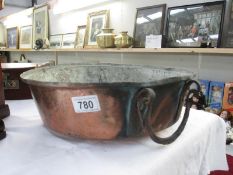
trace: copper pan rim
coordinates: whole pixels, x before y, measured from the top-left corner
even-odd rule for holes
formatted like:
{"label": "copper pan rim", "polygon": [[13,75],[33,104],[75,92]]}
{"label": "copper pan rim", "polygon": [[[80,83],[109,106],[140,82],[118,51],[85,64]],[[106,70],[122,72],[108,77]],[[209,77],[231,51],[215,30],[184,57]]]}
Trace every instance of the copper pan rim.
{"label": "copper pan rim", "polygon": [[[28,84],[37,86],[56,87],[90,87],[95,86],[99,87],[104,86],[130,86],[128,87],[137,86],[143,87],[163,85],[167,83],[171,83],[189,79],[191,79],[194,77],[194,73],[191,72],[186,70],[172,68],[168,68],[153,66],[132,65],[128,65],[112,64],[103,63],[101,64],[83,64],[63,65],[51,66],[39,68],[31,70],[25,72],[20,75],[21,79]],[[71,68],[75,68],[79,69],[81,67],[85,69],[85,67],[90,68],[94,68],[101,67],[108,68],[112,67],[115,68],[134,69],[138,69],[140,73],[141,68],[142,69],[150,70],[160,70],[166,72],[173,73],[176,75],[169,76],[165,76],[161,78],[157,78],[156,75],[150,79],[146,79],[140,78],[135,81],[136,80],[130,80],[131,77],[130,70],[124,74],[129,74],[129,80],[124,79],[123,81],[119,80],[113,81],[115,80],[111,81],[108,82],[108,80],[104,81],[100,80],[97,79],[92,82],[86,81],[80,82],[78,78],[77,77],[75,81],[66,80],[62,81],[55,79],[57,80],[49,80],[49,81],[42,78],[32,77],[31,79],[31,75],[36,74],[42,74],[46,71],[54,70],[58,68],[58,71],[60,71],[59,68],[65,68],[70,66]],[[71,78],[69,77],[74,75],[73,74],[68,72],[66,77]],[[120,79],[121,75],[122,74],[119,74],[118,78]],[[80,72],[84,74],[84,76],[86,72]],[[144,75],[148,78],[150,76]],[[108,74],[108,70],[106,71],[107,73],[105,74]],[[143,70],[141,74],[144,74]],[[87,78],[90,75],[86,75]],[[112,78],[107,78],[110,79]]]}
{"label": "copper pan rim", "polygon": [[62,87],[66,88],[69,87],[73,88],[78,87],[94,87],[92,86],[99,87],[115,86],[118,87],[143,87],[156,86],[163,85],[168,83],[172,83],[184,80],[187,80],[191,78],[187,76],[188,77],[179,77],[167,79],[157,81],[149,82],[139,82],[137,83],[133,82],[115,83],[70,83],[52,82],[45,82],[32,80],[28,80],[21,77],[22,80],[26,83],[30,85],[45,87]]}

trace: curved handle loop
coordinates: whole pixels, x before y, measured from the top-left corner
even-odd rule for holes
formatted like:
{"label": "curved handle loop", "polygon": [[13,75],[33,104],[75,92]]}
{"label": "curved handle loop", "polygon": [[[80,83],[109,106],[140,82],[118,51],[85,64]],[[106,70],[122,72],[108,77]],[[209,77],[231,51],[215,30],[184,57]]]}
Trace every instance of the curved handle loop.
{"label": "curved handle loop", "polygon": [[137,95],[136,104],[137,102],[137,111],[140,119],[141,121],[142,127],[143,129],[145,125],[145,121],[151,116],[152,108],[152,104],[155,99],[156,95],[153,89],[149,88],[143,88],[142,91],[141,89]]}
{"label": "curved handle loop", "polygon": [[[151,125],[149,121],[152,111],[152,105],[156,95],[155,94],[154,90],[150,88],[144,88],[138,93],[137,104],[137,111],[141,120],[143,126],[147,131],[152,140],[160,144],[169,144],[176,140],[178,137],[182,132],[187,122],[189,115],[190,109],[192,105],[192,103],[188,100],[186,100],[186,107],[183,118],[179,126],[175,132],[170,136],[165,138],[162,138],[158,136],[154,133]],[[189,92],[187,96],[187,97],[191,96],[189,91],[192,84],[196,84],[197,86],[197,91],[200,91],[200,86],[197,82],[193,80],[188,80],[185,84],[182,90],[182,93],[179,99],[179,103],[175,116],[179,115],[179,112],[182,107],[183,103],[182,103],[187,91]]]}

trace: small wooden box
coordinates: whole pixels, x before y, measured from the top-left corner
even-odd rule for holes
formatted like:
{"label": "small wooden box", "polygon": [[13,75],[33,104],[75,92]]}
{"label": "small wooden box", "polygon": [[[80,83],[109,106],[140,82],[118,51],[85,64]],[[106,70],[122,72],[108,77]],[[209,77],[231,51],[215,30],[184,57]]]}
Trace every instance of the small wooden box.
{"label": "small wooden box", "polygon": [[9,114],[10,116],[10,113],[8,105],[5,104],[4,90],[3,87],[3,79],[1,71],[2,73],[1,63],[0,65],[0,119],[7,117]]}
{"label": "small wooden box", "polygon": [[20,78],[20,74],[26,71],[34,68],[38,66],[38,64],[34,63],[2,63],[2,68],[4,84],[5,99],[10,100],[30,99],[32,98],[30,90],[27,84],[23,82]]}

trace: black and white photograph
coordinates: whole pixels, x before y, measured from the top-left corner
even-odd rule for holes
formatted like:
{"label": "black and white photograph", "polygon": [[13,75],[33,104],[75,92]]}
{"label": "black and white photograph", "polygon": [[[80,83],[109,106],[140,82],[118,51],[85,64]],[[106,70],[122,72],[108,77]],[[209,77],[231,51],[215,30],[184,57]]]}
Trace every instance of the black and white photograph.
{"label": "black and white photograph", "polygon": [[75,45],[76,33],[66,33],[68,34],[63,34],[62,39],[62,44],[61,48],[74,48]]}
{"label": "black and white photograph", "polygon": [[18,27],[14,27],[12,28],[7,28],[7,47],[10,48],[17,49],[18,47]]}
{"label": "black and white photograph", "polygon": [[35,41],[39,39],[46,40],[44,39],[48,39],[48,5],[45,5],[34,9],[33,14],[33,45],[35,45]]}
{"label": "black and white photograph", "polygon": [[62,34],[59,34],[55,35],[50,35],[49,42],[50,42],[50,46],[51,50],[53,47],[55,49],[56,48],[60,49],[58,48],[61,48],[62,44],[62,38],[63,38]]}
{"label": "black and white photograph", "polygon": [[81,25],[83,26],[78,26],[77,28],[76,37],[75,44],[75,48],[83,48],[84,46],[84,42],[86,29],[86,25]]}
{"label": "black and white photograph", "polygon": [[96,36],[101,33],[102,30],[101,30],[103,27],[103,22],[104,24],[103,17],[101,16],[97,17],[93,17],[91,20],[90,26],[91,25],[90,29],[90,33],[89,42],[94,43],[92,42],[96,42]]}
{"label": "black and white photograph", "polygon": [[20,28],[20,37],[19,48],[22,49],[31,49],[32,47],[32,26],[30,25],[28,26],[24,26]]}
{"label": "black and white photograph", "polygon": [[106,28],[109,27],[109,11],[107,10],[102,10],[104,11],[93,12],[88,15],[86,31],[85,38],[85,47],[97,47],[97,45],[96,36],[102,32],[102,28]]}

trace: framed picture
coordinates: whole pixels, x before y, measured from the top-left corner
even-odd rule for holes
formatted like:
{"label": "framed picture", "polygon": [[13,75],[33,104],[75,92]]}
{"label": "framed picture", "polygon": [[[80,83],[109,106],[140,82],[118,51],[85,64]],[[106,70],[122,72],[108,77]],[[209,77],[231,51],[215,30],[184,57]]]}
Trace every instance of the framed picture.
{"label": "framed picture", "polygon": [[20,37],[19,48],[22,49],[22,48],[25,49],[31,49],[32,47],[32,26],[30,25],[28,26],[24,26],[20,28]]}
{"label": "framed picture", "polygon": [[69,33],[67,34],[63,34],[62,43],[62,48],[74,48],[75,45],[76,33]]}
{"label": "framed picture", "polygon": [[7,48],[19,49],[18,48],[18,37],[19,39],[18,32],[18,27],[14,27],[12,28],[7,28]]}
{"label": "framed picture", "polygon": [[221,47],[228,48],[233,48],[233,0],[226,0],[226,6],[224,19],[223,28],[221,43]]}
{"label": "framed picture", "polygon": [[85,47],[88,48],[88,47],[90,48],[97,47],[96,36],[97,35],[100,33],[102,28],[108,28],[109,26],[109,12],[108,10],[104,10],[102,11],[94,12],[89,14],[87,20],[87,25],[85,37],[84,43],[85,41]]}
{"label": "framed picture", "polygon": [[222,27],[222,23],[224,8],[224,1],[218,1],[216,2],[211,2],[200,4],[182,6],[176,7],[168,8],[167,33],[167,47],[218,47],[220,44],[221,35]]}
{"label": "framed picture", "polygon": [[84,42],[86,29],[86,25],[82,25],[84,26],[78,26],[77,29],[75,43],[75,48],[83,48],[84,46]]}
{"label": "framed picture", "polygon": [[6,29],[3,23],[1,21],[0,24],[0,48],[5,48],[6,46]]}
{"label": "framed picture", "polygon": [[166,8],[166,4],[162,4],[160,5],[152,6],[140,8],[137,9],[135,22],[134,31],[134,47],[140,48],[144,48],[145,46],[145,42],[147,34],[148,35],[162,35],[163,33],[164,26],[165,12]]}
{"label": "framed picture", "polygon": [[50,40],[50,48],[61,48],[62,46],[62,41],[63,35],[62,34],[59,34],[55,35],[50,35],[49,42]]}
{"label": "framed picture", "polygon": [[35,44],[35,42],[38,39],[42,39],[44,40],[48,38],[48,5],[45,5],[34,9],[33,12],[33,48]]}

